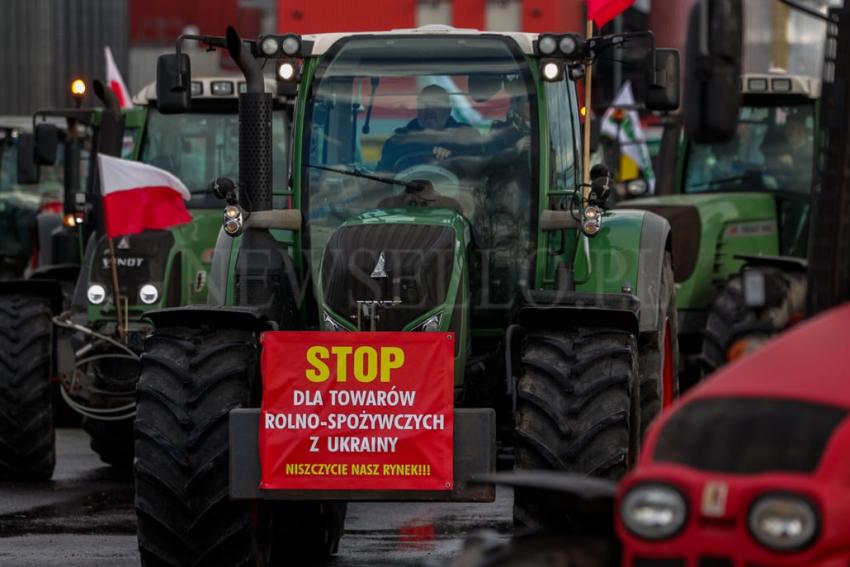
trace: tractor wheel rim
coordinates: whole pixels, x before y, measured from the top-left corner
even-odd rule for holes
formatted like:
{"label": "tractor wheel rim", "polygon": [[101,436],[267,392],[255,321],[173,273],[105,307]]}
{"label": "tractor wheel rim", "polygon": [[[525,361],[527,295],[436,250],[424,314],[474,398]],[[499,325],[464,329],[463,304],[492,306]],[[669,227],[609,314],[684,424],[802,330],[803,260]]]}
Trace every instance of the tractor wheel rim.
{"label": "tractor wheel rim", "polygon": [[674,393],[674,384],[673,353],[671,327],[669,318],[665,320],[664,331],[664,352],[662,378],[662,408],[667,408],[672,404]]}

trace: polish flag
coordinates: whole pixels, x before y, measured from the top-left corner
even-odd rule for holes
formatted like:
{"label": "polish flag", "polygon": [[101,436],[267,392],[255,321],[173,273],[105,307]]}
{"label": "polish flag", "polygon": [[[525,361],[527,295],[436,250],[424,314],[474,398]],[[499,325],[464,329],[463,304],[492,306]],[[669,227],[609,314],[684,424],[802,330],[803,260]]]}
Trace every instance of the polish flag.
{"label": "polish flag", "polygon": [[192,218],[184,203],[191,198],[190,192],[180,180],[168,171],[149,165],[99,154],[98,157],[103,198],[102,198],[107,235],[112,238],[123,235],[135,234],[148,230],[163,229],[190,222]]}
{"label": "polish flag", "polygon": [[133,107],[132,99],[114,60],[110,47],[105,47],[106,67],[107,71],[106,76],[108,84],[115,94],[118,100],[121,109]]}
{"label": "polish flag", "polygon": [[587,0],[588,12],[588,18],[594,21],[597,27],[601,27],[608,23],[630,7],[631,7],[635,0]]}

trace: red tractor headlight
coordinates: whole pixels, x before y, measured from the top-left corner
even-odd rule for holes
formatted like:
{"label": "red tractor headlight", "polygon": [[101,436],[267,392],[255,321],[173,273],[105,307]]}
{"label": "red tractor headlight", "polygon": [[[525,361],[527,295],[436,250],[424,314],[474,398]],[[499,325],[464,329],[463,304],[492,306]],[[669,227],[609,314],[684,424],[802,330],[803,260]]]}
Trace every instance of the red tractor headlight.
{"label": "red tractor headlight", "polygon": [[627,492],[623,498],[620,509],[621,520],[627,529],[637,536],[646,539],[655,540],[668,539],[679,533],[684,526],[687,518],[688,510],[685,498],[681,492],[669,485],[658,483],[648,483],[637,485]]}
{"label": "red tractor headlight", "polygon": [[819,532],[819,522],[817,510],[811,502],[802,496],[788,493],[768,493],[757,499],[750,508],[748,519],[749,530],[755,540],[771,550],[785,552],[803,549],[813,542]]}

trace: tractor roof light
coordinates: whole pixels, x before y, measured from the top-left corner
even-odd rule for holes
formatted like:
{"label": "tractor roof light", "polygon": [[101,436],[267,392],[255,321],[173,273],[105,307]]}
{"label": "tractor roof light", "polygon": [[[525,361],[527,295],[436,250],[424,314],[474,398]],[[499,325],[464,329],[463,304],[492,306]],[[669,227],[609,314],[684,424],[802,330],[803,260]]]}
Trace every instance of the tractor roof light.
{"label": "tractor roof light", "polygon": [[289,34],[282,39],[281,44],[281,51],[286,55],[291,57],[300,53],[302,44],[300,36],[293,34]]}
{"label": "tractor roof light", "polygon": [[538,50],[540,54],[548,56],[553,55],[558,47],[558,38],[554,35],[547,34],[545,35],[541,35],[538,40]]}
{"label": "tractor roof light", "polygon": [[585,49],[585,39],[577,34],[543,34],[539,36],[537,43],[537,50],[539,54],[545,57],[558,57],[573,61],[583,60],[586,56]]}
{"label": "tractor roof light", "polygon": [[214,81],[210,83],[211,94],[217,96],[230,96],[234,95],[235,90],[234,81],[219,81]]}
{"label": "tractor roof light", "polygon": [[262,53],[265,57],[274,57],[277,55],[280,48],[280,43],[277,37],[273,36],[265,36],[260,42],[260,49]]}
{"label": "tractor roof light", "polygon": [[584,54],[585,42],[583,38],[574,34],[566,34],[560,37],[558,44],[558,49],[560,54],[572,60],[583,58]]}

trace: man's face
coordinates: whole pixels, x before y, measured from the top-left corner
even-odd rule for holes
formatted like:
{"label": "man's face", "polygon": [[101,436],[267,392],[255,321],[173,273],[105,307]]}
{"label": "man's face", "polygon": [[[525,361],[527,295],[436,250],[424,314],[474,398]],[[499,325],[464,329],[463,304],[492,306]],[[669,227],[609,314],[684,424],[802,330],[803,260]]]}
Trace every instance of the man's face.
{"label": "man's face", "polygon": [[425,129],[441,130],[446,126],[451,112],[449,105],[448,97],[428,93],[419,97],[417,105],[417,118],[420,125]]}

